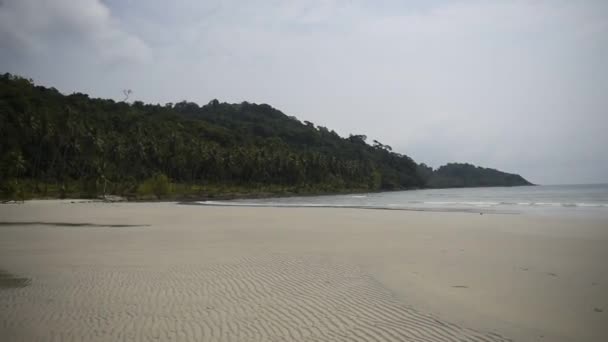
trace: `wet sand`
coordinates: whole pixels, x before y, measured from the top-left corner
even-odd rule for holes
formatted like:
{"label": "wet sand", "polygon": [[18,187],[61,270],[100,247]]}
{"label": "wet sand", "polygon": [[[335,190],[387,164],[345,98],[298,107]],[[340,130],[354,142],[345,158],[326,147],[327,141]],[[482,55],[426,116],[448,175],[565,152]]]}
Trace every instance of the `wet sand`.
{"label": "wet sand", "polygon": [[188,206],[171,203],[71,203],[67,201],[34,201],[21,205],[0,205],[0,340],[17,341],[457,341],[608,341],[608,221],[597,219],[569,219],[515,215],[310,208],[253,208]]}

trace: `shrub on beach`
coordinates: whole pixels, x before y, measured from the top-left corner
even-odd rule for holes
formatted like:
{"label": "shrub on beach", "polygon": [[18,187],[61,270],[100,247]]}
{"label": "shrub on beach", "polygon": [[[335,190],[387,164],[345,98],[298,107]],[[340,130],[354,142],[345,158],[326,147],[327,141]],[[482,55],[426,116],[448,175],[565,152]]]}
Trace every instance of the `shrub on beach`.
{"label": "shrub on beach", "polygon": [[166,175],[161,173],[158,173],[147,179],[139,186],[138,190],[138,194],[144,197],[153,194],[157,199],[161,199],[167,196],[170,192],[171,184],[169,179]]}
{"label": "shrub on beach", "polygon": [[24,186],[21,182],[15,179],[9,179],[11,180],[3,181],[0,185],[0,198],[10,200],[10,199],[14,200],[23,201],[27,198]]}

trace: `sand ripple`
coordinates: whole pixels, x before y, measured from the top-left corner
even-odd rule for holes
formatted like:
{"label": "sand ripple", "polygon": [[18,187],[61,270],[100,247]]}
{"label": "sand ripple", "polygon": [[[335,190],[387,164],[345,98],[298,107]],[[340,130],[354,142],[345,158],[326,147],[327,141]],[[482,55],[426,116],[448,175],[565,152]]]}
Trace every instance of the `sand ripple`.
{"label": "sand ripple", "polygon": [[318,257],[298,258],[276,255],[260,258],[255,258],[203,267],[194,265],[175,267],[94,267],[75,266],[37,275],[30,287],[0,291],[0,335],[15,341],[270,341],[507,341],[499,335],[475,331],[442,321],[409,308],[387,290],[357,267],[332,263]]}

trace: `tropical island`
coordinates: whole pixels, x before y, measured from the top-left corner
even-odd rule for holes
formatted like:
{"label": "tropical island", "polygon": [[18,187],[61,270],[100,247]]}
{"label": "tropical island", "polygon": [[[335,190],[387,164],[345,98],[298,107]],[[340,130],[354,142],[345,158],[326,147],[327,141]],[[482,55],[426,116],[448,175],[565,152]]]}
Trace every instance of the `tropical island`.
{"label": "tropical island", "polygon": [[54,88],[37,85],[30,79],[6,73],[0,76],[0,196],[4,199],[49,198],[92,198],[114,194],[129,199],[193,199],[250,197],[365,192],[429,188],[532,185],[527,180],[518,175],[466,164],[452,163],[433,169],[375,140],[370,145],[365,135],[358,134],[342,137],[331,129],[289,116],[266,104],[243,103],[231,104],[214,100],[203,106],[187,101],[162,105],[93,98],[81,93],[65,95]]}

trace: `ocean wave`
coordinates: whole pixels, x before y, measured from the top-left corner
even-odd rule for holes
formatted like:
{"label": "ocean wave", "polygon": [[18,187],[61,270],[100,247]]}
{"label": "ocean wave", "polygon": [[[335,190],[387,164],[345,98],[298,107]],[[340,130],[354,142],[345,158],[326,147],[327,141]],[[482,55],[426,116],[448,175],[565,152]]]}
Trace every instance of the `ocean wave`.
{"label": "ocean wave", "polygon": [[554,207],[559,207],[574,208],[578,207],[597,208],[608,208],[608,204],[598,203],[571,203],[567,202],[563,203],[559,202],[532,202],[532,203],[527,204],[531,206]]}
{"label": "ocean wave", "polygon": [[[345,204],[323,203],[291,203],[261,202],[213,201],[199,201],[197,202],[183,202],[180,204],[193,204],[207,206],[240,207],[268,207],[291,208],[330,208],[353,209],[395,210],[404,211],[419,211],[442,212],[454,212],[477,213],[481,212],[488,213],[498,212],[490,209],[479,209],[456,207],[451,208],[447,207],[417,207],[398,205],[399,206],[381,205],[367,205]],[[512,212],[502,211],[499,213],[512,214]]]}
{"label": "ocean wave", "polygon": [[427,201],[426,202],[422,202],[422,204],[435,205],[436,205],[458,206],[459,205],[464,206],[487,207],[491,207],[496,206],[500,204],[500,202],[480,201]]}
{"label": "ocean wave", "polygon": [[309,208],[342,208],[365,209],[415,210],[436,209],[488,209],[536,207],[539,208],[608,208],[608,203],[571,203],[549,202],[512,202],[504,201],[500,202],[490,201],[410,201],[402,203],[385,203],[372,204],[350,203],[323,203],[289,202],[265,202],[227,201],[201,201],[196,203],[201,205],[218,206],[253,207],[281,207],[296,208],[300,207]]}
{"label": "ocean wave", "polygon": [[583,203],[561,202],[516,202],[518,203],[512,202],[499,202],[498,205],[511,206],[524,206],[547,207],[555,207],[574,208],[579,207],[600,208],[608,208],[608,204],[596,203]]}
{"label": "ocean wave", "polygon": [[533,202],[529,205],[536,206],[554,207],[557,207],[562,206],[562,203],[550,202]]}
{"label": "ocean wave", "polygon": [[200,201],[196,204],[215,206],[224,206],[247,207],[318,207],[322,208],[327,207],[334,207],[339,208],[343,207],[347,208],[352,207],[364,207],[357,205],[338,204],[318,203],[291,203],[269,202],[252,202],[230,201]]}
{"label": "ocean wave", "polygon": [[[560,207],[573,208],[577,207],[596,208],[608,208],[608,203],[573,203],[567,202],[563,203],[559,202],[515,202],[503,201],[499,202],[487,201],[455,201],[451,202],[443,201],[442,202],[436,201],[431,201],[427,202],[422,202],[422,204],[434,205],[461,206],[490,207],[504,206],[547,207]],[[413,203],[412,201],[407,203]]]}
{"label": "ocean wave", "polygon": [[608,208],[608,204],[592,203],[576,203],[576,206],[581,207],[589,207],[604,208]]}

